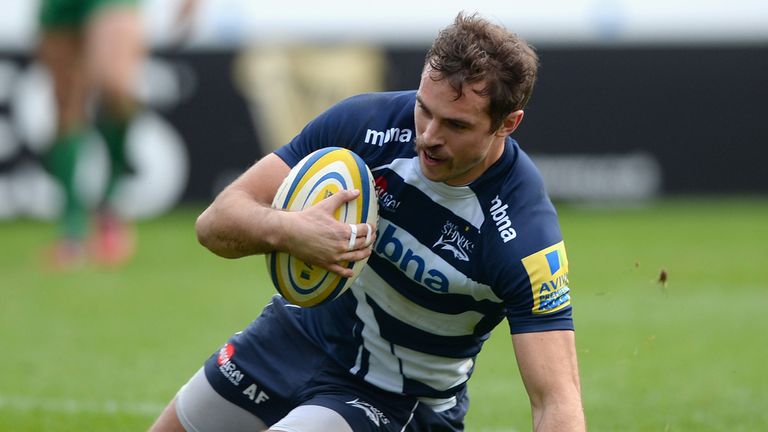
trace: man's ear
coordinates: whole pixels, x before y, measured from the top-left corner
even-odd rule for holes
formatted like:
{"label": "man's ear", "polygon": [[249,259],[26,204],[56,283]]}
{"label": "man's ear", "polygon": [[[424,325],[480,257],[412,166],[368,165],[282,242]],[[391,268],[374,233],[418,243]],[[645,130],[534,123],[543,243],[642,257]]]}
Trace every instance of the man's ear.
{"label": "man's ear", "polygon": [[517,110],[507,115],[499,128],[496,132],[496,135],[505,137],[509,135],[517,129],[522,120],[524,116],[524,110]]}

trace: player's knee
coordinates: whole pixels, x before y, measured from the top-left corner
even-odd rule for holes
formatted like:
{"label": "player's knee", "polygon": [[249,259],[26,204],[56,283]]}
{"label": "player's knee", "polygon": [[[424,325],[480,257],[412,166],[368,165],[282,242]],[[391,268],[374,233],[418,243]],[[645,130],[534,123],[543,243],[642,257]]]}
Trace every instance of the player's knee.
{"label": "player's knee", "polygon": [[134,95],[132,89],[126,88],[126,85],[118,83],[108,83],[102,87],[102,99],[103,107],[112,119],[128,119],[137,111],[138,104]]}

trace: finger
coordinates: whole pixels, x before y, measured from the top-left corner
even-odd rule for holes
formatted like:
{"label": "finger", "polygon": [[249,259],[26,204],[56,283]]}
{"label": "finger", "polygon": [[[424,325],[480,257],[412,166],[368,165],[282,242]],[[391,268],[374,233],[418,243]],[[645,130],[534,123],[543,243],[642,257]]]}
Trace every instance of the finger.
{"label": "finger", "polygon": [[357,198],[360,194],[360,190],[356,189],[352,189],[354,190],[346,190],[340,191],[341,198],[342,198],[344,202],[348,202],[353,200]]}
{"label": "finger", "polygon": [[354,189],[356,190],[341,190],[322,201],[327,202],[335,209],[339,208],[346,202],[352,201],[357,198],[360,194],[360,190]]}
{"label": "finger", "polygon": [[359,261],[369,257],[372,252],[370,248],[361,248],[363,249],[358,249],[354,251],[342,253],[339,257],[339,262],[346,263]]}
{"label": "finger", "polygon": [[352,277],[354,274],[353,270],[337,263],[333,263],[322,267],[331,272],[339,275],[343,277],[348,278]]}
{"label": "finger", "polygon": [[349,235],[345,237],[347,238],[345,251],[350,251],[369,247],[374,242],[376,233],[375,229],[371,224],[365,223],[359,224],[347,224],[349,227]]}
{"label": "finger", "polygon": [[347,248],[348,252],[356,249],[356,241],[358,233],[358,230],[357,225],[353,224],[348,224],[351,230]]}
{"label": "finger", "polygon": [[372,233],[373,229],[371,225],[367,223],[365,223],[366,229],[365,241],[364,246],[366,247],[370,245],[372,241]]}

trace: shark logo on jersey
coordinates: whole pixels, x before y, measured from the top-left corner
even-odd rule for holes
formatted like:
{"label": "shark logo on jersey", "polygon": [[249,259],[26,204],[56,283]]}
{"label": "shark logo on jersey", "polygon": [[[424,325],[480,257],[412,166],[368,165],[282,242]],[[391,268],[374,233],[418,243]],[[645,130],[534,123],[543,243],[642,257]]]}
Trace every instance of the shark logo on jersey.
{"label": "shark logo on jersey", "polygon": [[387,424],[390,422],[388,418],[380,410],[368,403],[360,400],[357,398],[350,401],[345,402],[346,404],[360,409],[364,411],[367,417],[378,427],[382,424]]}
{"label": "shark logo on jersey", "polygon": [[532,313],[537,314],[551,313],[562,309],[570,304],[570,299],[568,283],[568,261],[563,241],[530,255],[522,260],[524,266],[529,276],[533,299]]}
{"label": "shark logo on jersey", "polygon": [[440,237],[433,246],[434,247],[440,246],[441,249],[451,251],[456,259],[463,261],[469,261],[469,254],[474,250],[474,243],[470,242],[466,237],[461,234],[458,226],[450,221],[447,221],[443,227]]}
{"label": "shark logo on jersey", "polygon": [[375,145],[380,147],[387,143],[392,142],[409,143],[412,139],[413,135],[413,131],[409,129],[401,129],[392,127],[383,131],[379,131],[371,129],[367,129],[364,142],[368,144]]}

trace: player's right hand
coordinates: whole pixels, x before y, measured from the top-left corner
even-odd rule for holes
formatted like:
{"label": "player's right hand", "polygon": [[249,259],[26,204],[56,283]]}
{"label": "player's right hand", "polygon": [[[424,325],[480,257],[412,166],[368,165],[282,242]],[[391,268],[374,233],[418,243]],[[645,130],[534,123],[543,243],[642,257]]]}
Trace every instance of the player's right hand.
{"label": "player's right hand", "polygon": [[284,227],[286,235],[285,251],[305,262],[317,265],[327,270],[345,277],[352,277],[352,270],[339,264],[343,262],[358,261],[371,255],[371,246],[375,240],[375,226],[367,224],[354,224],[355,228],[336,219],[335,215],[338,209],[345,203],[355,199],[360,195],[359,191],[342,190],[313,206],[298,212],[288,212],[284,215],[287,223]]}

